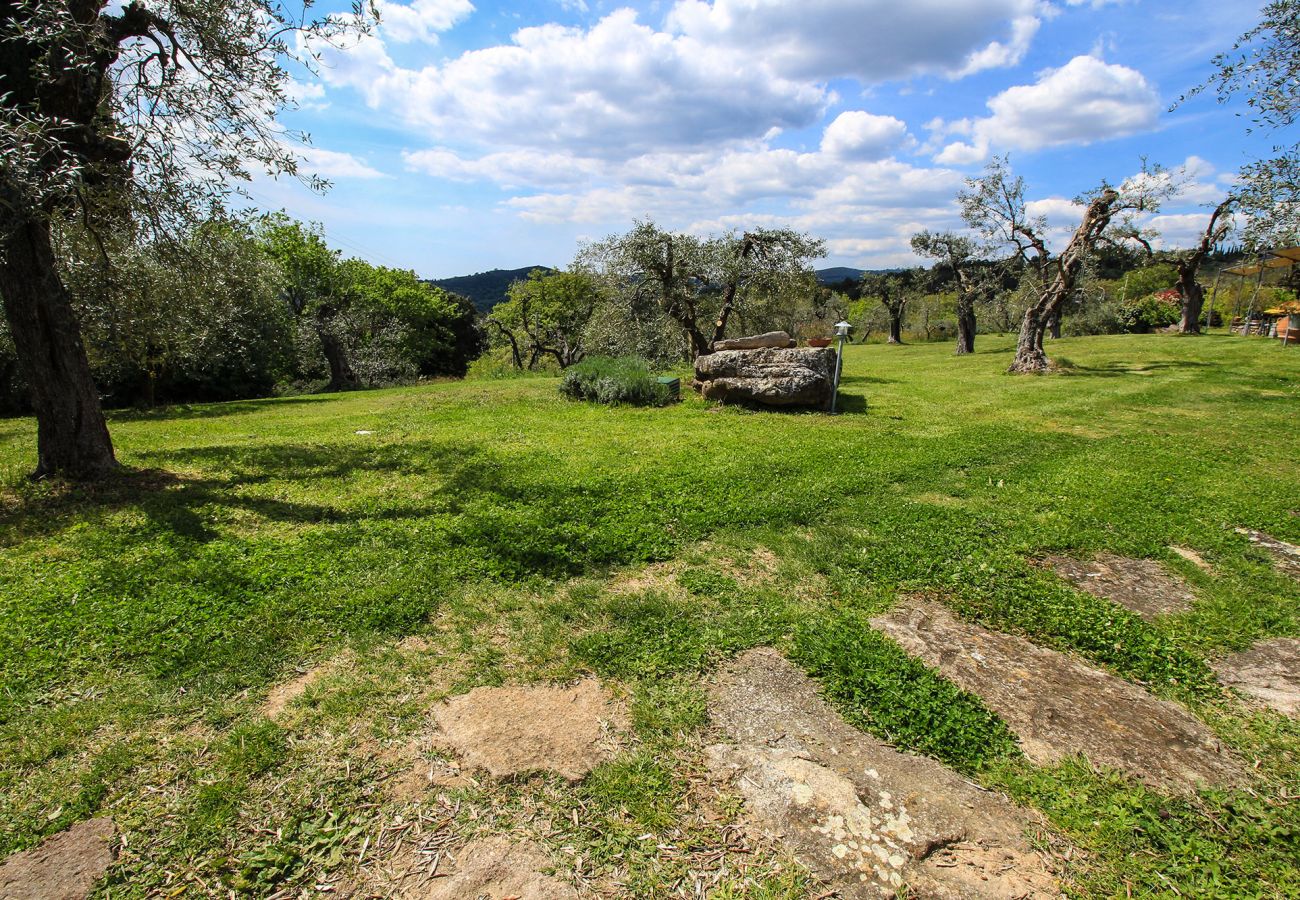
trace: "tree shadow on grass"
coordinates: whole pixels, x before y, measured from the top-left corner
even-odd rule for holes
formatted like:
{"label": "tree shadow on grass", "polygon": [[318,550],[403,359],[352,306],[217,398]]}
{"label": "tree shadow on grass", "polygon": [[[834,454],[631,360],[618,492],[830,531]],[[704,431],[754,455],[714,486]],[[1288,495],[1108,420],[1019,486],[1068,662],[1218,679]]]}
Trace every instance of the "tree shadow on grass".
{"label": "tree shadow on grass", "polygon": [[[442,474],[444,483],[466,480],[453,474],[463,465],[471,465],[478,448],[468,445],[423,445],[413,454],[411,445],[355,446],[289,444],[252,447],[221,446],[140,454],[141,458],[160,466],[141,469],[125,469],[106,480],[83,483],[53,480],[21,488],[0,505],[0,545],[59,533],[74,523],[95,523],[120,510],[134,507],[151,521],[183,537],[203,542],[220,536],[207,523],[200,511],[211,506],[241,509],[268,521],[303,524],[354,521],[363,516],[330,505],[292,501],[249,493],[243,489],[273,482],[322,483],[368,472],[398,473],[416,475]],[[171,464],[217,473],[209,476],[179,475],[162,467]],[[383,509],[369,513],[366,517],[384,516]]]}
{"label": "tree shadow on grass", "polygon": [[837,399],[836,412],[844,414],[862,414],[868,411],[869,405],[866,397],[860,394],[844,393],[840,393]]}
{"label": "tree shadow on grass", "polygon": [[843,374],[840,380],[840,385],[853,384],[893,384],[900,383],[898,379],[885,378],[876,376],[858,375],[851,375]]}
{"label": "tree shadow on grass", "polygon": [[265,409],[326,402],[337,398],[330,396],[298,396],[234,401],[216,401],[209,403],[169,405],[145,409],[119,409],[106,412],[110,422],[143,422],[219,418],[233,417],[261,411]]}
{"label": "tree shadow on grass", "polygon": [[[249,530],[232,530],[222,509],[240,513],[234,517],[292,526],[325,526],[311,537],[317,544],[335,542],[340,553],[358,540],[392,542],[396,548],[417,535],[423,549],[437,543],[476,574],[502,578],[571,576],[592,567],[666,558],[683,539],[695,539],[723,524],[789,519],[807,512],[773,502],[734,508],[698,492],[683,492],[652,473],[632,477],[615,474],[589,479],[566,477],[543,459],[500,453],[489,446],[470,442],[406,442],[399,444],[218,446],[142,454],[159,467],[128,473],[101,485],[40,486],[28,494],[20,493],[0,509],[0,546],[60,534],[79,524],[88,536],[109,528],[123,541],[145,544],[166,534],[192,544],[248,539]],[[394,487],[361,503],[345,494],[337,503],[285,499],[274,487],[343,482],[372,472]],[[146,528],[108,521],[122,511],[136,512],[148,521]],[[161,469],[169,465],[210,474],[177,476]],[[402,522],[420,522],[416,528],[390,530],[385,526]]]}
{"label": "tree shadow on grass", "polygon": [[1056,372],[1062,375],[1074,377],[1109,377],[1142,376],[1164,370],[1197,369],[1221,369],[1221,364],[1186,360],[1169,360],[1153,362],[1112,362],[1095,366],[1081,366],[1065,360],[1057,360]]}

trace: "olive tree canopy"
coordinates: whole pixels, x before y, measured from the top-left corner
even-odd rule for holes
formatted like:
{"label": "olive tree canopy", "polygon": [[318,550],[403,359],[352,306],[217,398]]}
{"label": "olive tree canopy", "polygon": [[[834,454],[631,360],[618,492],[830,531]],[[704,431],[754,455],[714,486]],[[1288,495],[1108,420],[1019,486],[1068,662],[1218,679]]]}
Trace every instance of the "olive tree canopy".
{"label": "olive tree canopy", "polygon": [[348,18],[311,18],[307,5],[292,6],[273,0],[134,0],[120,7],[98,0],[0,0],[0,293],[20,361],[32,390],[38,425],[38,463],[35,474],[92,478],[114,471],[116,463],[69,294],[59,275],[51,235],[55,220],[76,215],[91,234],[107,227],[167,232],[174,223],[207,218],[252,170],[297,175],[294,134],[276,124],[276,114],[291,104],[292,66],[311,66],[311,53],[300,49],[365,25],[360,7]]}
{"label": "olive tree canopy", "polygon": [[1230,50],[1213,58],[1214,74],[1188,96],[1211,90],[1221,103],[1244,93],[1251,121],[1249,131],[1262,130],[1272,142],[1269,155],[1244,165],[1232,197],[1245,217],[1244,238],[1249,246],[1266,247],[1300,240],[1300,144],[1294,130],[1300,111],[1300,0],[1275,0],[1263,6],[1259,23],[1239,37]]}

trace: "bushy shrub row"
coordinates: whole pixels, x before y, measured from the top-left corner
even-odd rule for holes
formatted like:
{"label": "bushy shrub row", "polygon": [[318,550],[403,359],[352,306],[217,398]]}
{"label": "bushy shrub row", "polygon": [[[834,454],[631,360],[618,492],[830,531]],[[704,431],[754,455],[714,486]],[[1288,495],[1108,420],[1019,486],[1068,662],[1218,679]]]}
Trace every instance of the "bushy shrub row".
{"label": "bushy shrub row", "polygon": [[607,404],[622,404],[646,406],[657,406],[666,404],[672,398],[668,387],[659,383],[645,360],[635,356],[615,357],[593,356],[566,369],[561,380],[560,392],[572,399],[589,400]]}
{"label": "bushy shrub row", "polygon": [[1121,305],[1118,310],[1118,317],[1121,331],[1125,333],[1146,333],[1176,324],[1180,320],[1181,310],[1179,295],[1176,290],[1163,290],[1129,301]]}

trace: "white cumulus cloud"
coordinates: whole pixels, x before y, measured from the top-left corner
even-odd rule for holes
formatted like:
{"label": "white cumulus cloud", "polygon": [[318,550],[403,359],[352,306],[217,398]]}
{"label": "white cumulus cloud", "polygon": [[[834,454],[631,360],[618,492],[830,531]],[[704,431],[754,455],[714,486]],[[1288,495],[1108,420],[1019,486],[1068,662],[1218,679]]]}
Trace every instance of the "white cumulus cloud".
{"label": "white cumulus cloud", "polygon": [[821,150],[831,156],[860,159],[877,159],[887,156],[902,145],[908,136],[906,123],[894,117],[875,115],[859,110],[843,112],[825,129],[821,142]]}
{"label": "white cumulus cloud", "polygon": [[725,46],[759,55],[784,75],[822,80],[849,75],[867,81],[901,78],[922,73],[965,74],[987,68],[1012,65],[1020,61],[1038,25],[1038,0],[803,0],[795,7],[782,0],[678,0],[668,18],[669,28],[716,46]]}
{"label": "white cumulus cloud", "polygon": [[1138,70],[1088,56],[1077,56],[1061,67],[1041,72],[1035,84],[1014,86],[987,100],[992,116],[954,124],[969,135],[969,140],[950,143],[935,157],[939,163],[966,164],[985,158],[992,149],[1007,148],[1031,150],[1067,144],[1086,144],[1143,131],[1154,126],[1161,106],[1157,91]]}
{"label": "white cumulus cloud", "polygon": [[380,28],[386,38],[399,43],[417,42],[436,43],[438,34],[447,30],[474,11],[474,7],[469,0],[415,0],[407,5],[389,0],[374,0],[380,19]]}
{"label": "white cumulus cloud", "polygon": [[374,179],[387,177],[384,173],[372,167],[362,160],[349,153],[329,150],[309,145],[291,147],[292,152],[301,159],[301,168],[304,173],[318,175],[325,178],[341,178]]}
{"label": "white cumulus cloud", "polygon": [[751,54],[706,47],[691,37],[660,32],[639,22],[635,12],[624,8],[603,18],[589,30],[549,24],[518,30],[509,44],[467,52],[444,64],[409,70],[394,63],[380,40],[369,38],[343,52],[325,50],[321,76],[330,84],[351,86],[362,93],[371,107],[396,114],[410,127],[432,130],[493,146],[565,149],[575,153],[626,158],[660,148],[717,145],[778,130],[805,127],[819,120],[830,97],[823,86],[783,78]]}

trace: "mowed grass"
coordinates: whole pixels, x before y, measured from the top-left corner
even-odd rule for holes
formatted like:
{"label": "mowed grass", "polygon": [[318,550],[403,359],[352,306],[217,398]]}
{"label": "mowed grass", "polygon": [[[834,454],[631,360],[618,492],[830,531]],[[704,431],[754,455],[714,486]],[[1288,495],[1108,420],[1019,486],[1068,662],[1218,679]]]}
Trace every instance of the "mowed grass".
{"label": "mowed grass", "polygon": [[[1075,848],[1060,865],[1075,896],[1300,896],[1300,729],[1294,720],[1248,708],[1218,688],[1206,660],[1269,635],[1300,636],[1300,589],[1232,528],[1245,525],[1300,543],[1300,354],[1266,341],[1213,337],[1123,336],[1055,341],[1063,372],[1043,378],[1005,376],[1013,339],[981,336],[979,354],[954,358],[948,345],[851,347],[846,359],[841,416],[717,409],[693,396],[663,409],[607,408],[562,400],[553,378],[466,382],[351,394],[210,405],[111,416],[120,459],[138,473],[95,490],[23,481],[34,462],[31,421],[0,422],[0,853],[22,848],[92,813],[114,815],[127,841],[107,894],[273,892],[348,873],[375,824],[401,812],[376,786],[384,768],[372,750],[420,732],[429,702],[477,684],[598,674],[629,697],[638,745],[575,792],[548,780],[468,789],[463,810],[489,809],[498,829],[530,821],[539,805],[554,818],[547,846],[579,848],[583,876],[615,875],[638,896],[674,896],[692,864],[640,839],[647,833],[708,845],[708,827],[684,825],[707,720],[698,678],[734,651],[775,644],[811,671],[856,725],[945,762],[1040,809]],[[1000,719],[864,626],[869,616],[916,590],[935,594],[968,619],[1080,655],[1197,711],[1259,774],[1249,789],[1176,801],[1077,761],[1046,770],[1026,763]],[[1066,585],[1032,563],[1046,553],[1105,551],[1161,559],[1192,582],[1199,599],[1192,611],[1151,624]],[[717,897],[804,897],[808,883],[773,849],[773,865],[716,885]],[[259,709],[269,687],[323,662],[329,671],[286,716],[270,722]],[[762,580],[738,576],[736,565],[760,547],[774,570]],[[1170,544],[1194,548],[1215,568],[1210,576],[1170,552]],[[421,636],[420,653],[398,648],[407,635]],[[675,578],[643,578],[662,562]]]}

